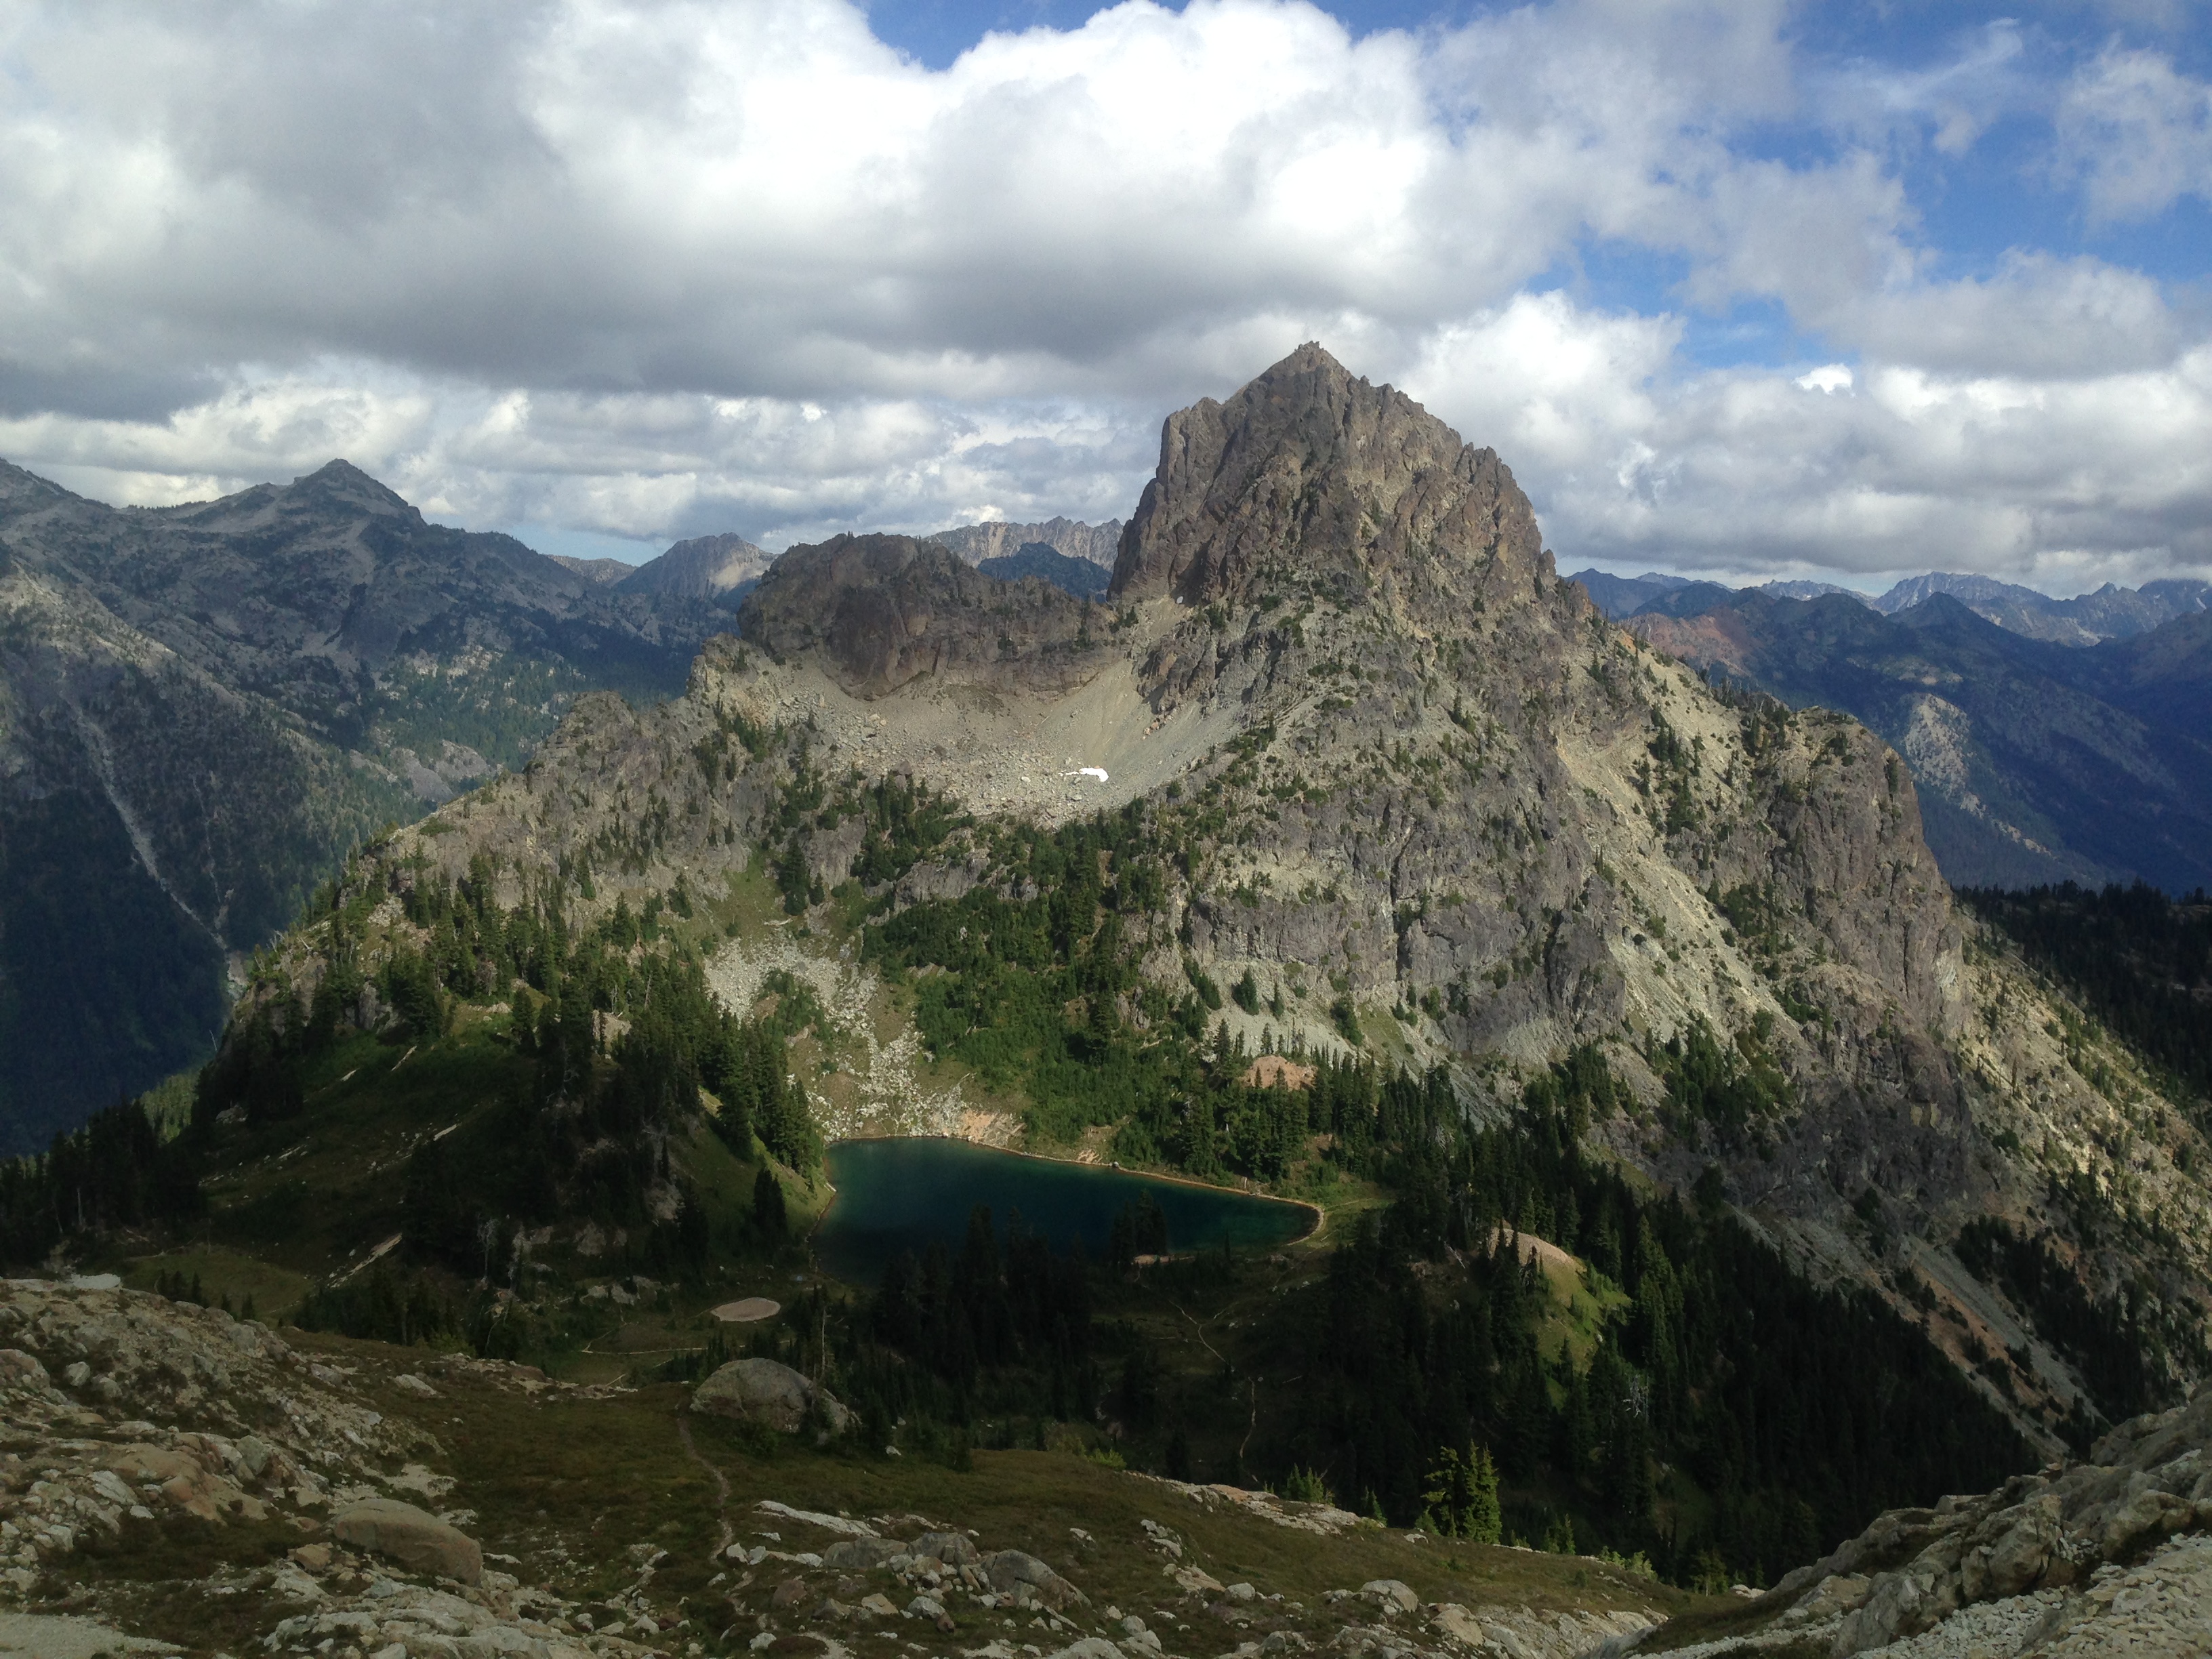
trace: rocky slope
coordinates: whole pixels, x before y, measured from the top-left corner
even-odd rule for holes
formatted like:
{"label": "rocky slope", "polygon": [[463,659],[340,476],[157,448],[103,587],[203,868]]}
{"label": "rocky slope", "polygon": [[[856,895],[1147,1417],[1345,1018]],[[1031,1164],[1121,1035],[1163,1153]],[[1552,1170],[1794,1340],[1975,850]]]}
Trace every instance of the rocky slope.
{"label": "rocky slope", "polygon": [[[1614,1157],[1680,1190],[1705,1176],[1811,1272],[1876,1285],[1969,1370],[1985,1395],[2045,1445],[2085,1392],[2081,1352],[2025,1291],[2008,1298],[1961,1260],[1960,1228],[1990,1218],[2100,1298],[2128,1291],[2161,1388],[2197,1375],[2212,1245],[2202,1135],[2188,1116],[1987,939],[1969,942],[1923,836],[1917,790],[1894,751],[1848,717],[1729,696],[1605,620],[1554,568],[1510,471],[1393,390],[1367,385],[1310,346],[1231,398],[1169,418],[1159,472],[1124,532],[1110,603],[1095,613],[1041,584],[1000,584],[905,538],[850,538],[787,554],[745,605],[746,638],[702,655],[686,696],[647,714],[587,702],[524,775],[495,783],[372,855],[368,885],[462,878],[489,854],[502,904],[556,881],[580,924],[769,866],[801,920],[843,903],[892,914],[984,889],[1028,896],[1005,826],[1112,821],[1138,825],[1156,860],[1102,863],[1102,878],[1158,889],[1116,922],[1114,945],[1135,976],[1110,1002],[1066,1014],[1160,1035],[1190,985],[1250,985],[1251,998],[1205,1014],[1249,1053],[1279,1044],[1448,1069],[1469,1110],[1502,1113],[1531,1069],[1593,1044],[1626,1091],[1588,1133]],[[878,876],[872,789],[884,778],[927,783],[966,816]],[[1005,1111],[900,1087],[817,1101],[840,1128],[1006,1124]],[[719,983],[758,985],[766,956],[810,948],[739,932],[710,969]],[[830,962],[822,983],[896,1025],[900,1005],[860,963]],[[309,996],[321,945],[309,929],[289,955]]]}
{"label": "rocky slope", "polygon": [[2202,1391],[2189,1405],[2130,1420],[2100,1440],[2081,1462],[2057,1463],[1982,1496],[1948,1496],[1931,1508],[1891,1511],[1827,1557],[1790,1571],[1732,1623],[1756,1627],[1751,1633],[1697,1642],[1665,1628],[1610,1643],[1605,1651],[1706,1656],[1821,1652],[1839,1659],[1867,1653],[1915,1659],[2118,1654],[2200,1655],[2212,1649],[2212,1389]]}
{"label": "rocky slope", "polygon": [[678,688],[691,653],[727,616],[686,599],[618,596],[511,540],[438,527],[356,470],[336,462],[307,478],[175,509],[116,511],[0,464],[0,1150],[23,1151],[205,1053],[231,994],[226,966],[279,931],[349,845],[520,760],[580,690],[613,684],[641,693]]}
{"label": "rocky slope", "polygon": [[1927,812],[1929,839],[1948,879],[1962,884],[2021,886],[2066,878],[2094,883],[2141,878],[2182,892],[2212,880],[2212,753],[2203,737],[2212,718],[2205,669],[2212,618],[2187,615],[2134,636],[2082,648],[2027,638],[1981,617],[1941,592],[1888,618],[1848,598],[1794,601],[1757,592],[1683,590],[1655,601],[1630,623],[1654,645],[1706,672],[1763,690],[1796,706],[1821,705],[1850,712],[1893,744],[1911,769]]}
{"label": "rocky slope", "polygon": [[866,1459],[818,1443],[840,1409],[802,1375],[764,1358],[732,1362],[695,1388],[564,1385],[527,1366],[306,1334],[133,1291],[16,1279],[0,1285],[0,1634],[16,1650],[418,1654],[442,1659],[645,1659],[650,1655],[987,1652],[998,1659],[1231,1659],[1314,1652],[1414,1659],[1566,1659],[1581,1655],[1887,1655],[1891,1659],[2204,1652],[2212,1623],[2212,1395],[2119,1425],[2088,1451],[1989,1492],[1893,1512],[1763,1593],[1686,1597],[1609,1560],[1485,1547],[1383,1528],[1328,1504],[1110,1471],[1069,1456],[984,1452],[968,1470]]}

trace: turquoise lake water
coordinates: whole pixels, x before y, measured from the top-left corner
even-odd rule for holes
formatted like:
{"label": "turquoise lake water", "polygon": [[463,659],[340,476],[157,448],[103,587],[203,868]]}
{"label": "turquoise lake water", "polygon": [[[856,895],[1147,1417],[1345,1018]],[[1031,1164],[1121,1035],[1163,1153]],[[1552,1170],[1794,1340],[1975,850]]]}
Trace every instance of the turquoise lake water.
{"label": "turquoise lake water", "polygon": [[828,1271],[851,1282],[874,1285],[887,1263],[904,1250],[920,1256],[934,1239],[958,1250],[974,1206],[988,1206],[1002,1237],[1012,1213],[1063,1251],[1077,1240],[1092,1258],[1104,1255],[1116,1212],[1147,1192],[1166,1217],[1171,1252],[1214,1248],[1267,1249],[1304,1235],[1313,1224],[1313,1212],[1303,1206],[1091,1165],[1026,1157],[950,1139],[915,1137],[846,1141],[828,1149],[828,1168],[837,1197],[812,1237],[819,1258]]}

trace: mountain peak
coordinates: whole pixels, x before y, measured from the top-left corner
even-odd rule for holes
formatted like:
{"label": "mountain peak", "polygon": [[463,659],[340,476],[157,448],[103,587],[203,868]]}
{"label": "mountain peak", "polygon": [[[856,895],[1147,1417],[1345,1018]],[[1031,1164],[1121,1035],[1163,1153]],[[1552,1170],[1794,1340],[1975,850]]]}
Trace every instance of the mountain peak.
{"label": "mountain peak", "polygon": [[617,580],[619,592],[708,599],[720,599],[758,577],[772,561],[763,550],[734,532],[724,532],[676,542],[657,557]]}
{"label": "mountain peak", "polygon": [[1493,451],[1475,448],[1401,391],[1354,376],[1317,343],[1306,343],[1223,402],[1205,399],[1169,417],[1164,427],[1160,464],[1123,536],[1112,592],[1140,599],[1165,592],[1191,605],[1238,596],[1255,583],[1279,578],[1318,578],[1356,590],[1405,584],[1450,595],[1465,584],[1456,579],[1504,556],[1534,573],[1544,560],[1531,507]]}
{"label": "mountain peak", "polygon": [[319,470],[295,479],[288,493],[298,499],[348,507],[376,514],[420,519],[419,511],[392,489],[343,458],[331,459]]}

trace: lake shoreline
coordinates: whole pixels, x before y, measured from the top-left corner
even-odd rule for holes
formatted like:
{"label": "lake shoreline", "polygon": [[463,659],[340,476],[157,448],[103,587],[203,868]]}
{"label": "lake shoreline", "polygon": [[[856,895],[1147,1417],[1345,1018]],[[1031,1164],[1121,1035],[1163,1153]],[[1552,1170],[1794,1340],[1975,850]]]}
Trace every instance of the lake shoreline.
{"label": "lake shoreline", "polygon": [[[1299,1244],[1318,1235],[1326,1224],[1328,1212],[1315,1201],[1205,1182],[1192,1176],[1142,1169],[1114,1162],[1091,1162],[974,1140],[957,1135],[900,1133],[887,1133],[842,1135],[825,1145],[825,1152],[839,1146],[890,1141],[941,1141],[973,1146],[978,1150],[1066,1167],[1122,1174],[1143,1179],[1285,1206],[1307,1212],[1312,1223],[1306,1231],[1283,1243]],[[817,1218],[810,1233],[818,1229],[835,1203],[836,1185],[830,1182],[833,1202]]]}
{"label": "lake shoreline", "polygon": [[[1153,1185],[1173,1212],[1193,1202],[1276,1214],[1281,1220],[1265,1224],[1266,1234],[1287,1223],[1295,1230],[1255,1240],[1230,1224],[1230,1237],[1209,1237],[1204,1225],[1194,1244],[1174,1254],[1194,1254],[1226,1243],[1233,1248],[1269,1250],[1309,1243],[1325,1232],[1328,1211],[1318,1203],[1203,1181],[1185,1175],[1155,1172],[1112,1162],[1084,1160],[981,1142],[955,1134],[882,1133],[841,1135],[825,1148],[825,1165],[843,1148],[908,1149],[936,1158],[974,1161],[972,1168],[990,1168],[994,1153],[1028,1164],[1053,1182],[1097,1180],[1139,1190]],[[828,1180],[831,1197],[807,1233],[820,1267],[836,1277],[864,1281],[830,1265],[823,1238],[852,1220],[851,1201],[861,1202],[860,1226],[866,1228],[881,1204],[881,1175],[848,1169],[845,1181]],[[1028,1201],[1003,1201],[992,1196],[961,1203],[962,1180],[952,1176],[941,1187],[945,1202],[965,1217],[977,1200],[1009,1215],[1028,1209]],[[909,1186],[902,1210],[894,1209],[900,1224],[911,1230],[918,1222]],[[948,1241],[957,1237],[959,1222],[941,1217],[933,1224]],[[1093,1255],[1103,1248],[1103,1240],[1077,1238]]]}

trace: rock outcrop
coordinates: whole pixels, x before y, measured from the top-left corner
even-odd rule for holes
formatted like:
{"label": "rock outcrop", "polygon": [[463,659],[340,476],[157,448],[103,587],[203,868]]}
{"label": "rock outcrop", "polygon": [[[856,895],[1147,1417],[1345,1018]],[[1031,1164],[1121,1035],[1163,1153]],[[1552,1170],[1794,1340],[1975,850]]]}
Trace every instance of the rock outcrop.
{"label": "rock outcrop", "polygon": [[127,1524],[179,1514],[216,1526],[282,1516],[320,1517],[335,1504],[373,1495],[372,1472],[380,1462],[399,1466],[417,1450],[420,1437],[353,1395],[344,1374],[299,1353],[260,1323],[142,1293],[14,1280],[0,1282],[0,1410],[15,1456],[32,1451],[36,1480],[0,1482],[0,1583],[24,1589],[91,1539],[118,1537]]}
{"label": "rock outcrop", "polygon": [[1697,604],[1668,595],[1667,613],[1638,614],[1628,624],[1660,648],[1716,675],[1765,690],[1796,706],[1821,705],[1849,712],[1893,744],[1911,769],[1929,816],[1929,840],[1953,884],[2019,887],[2072,879],[2090,885],[2141,878],[2179,893],[2212,880],[2212,617],[2196,612],[2130,638],[2077,649],[2020,636],[1942,592],[1891,617],[1841,595],[1804,600],[1706,586]]}

